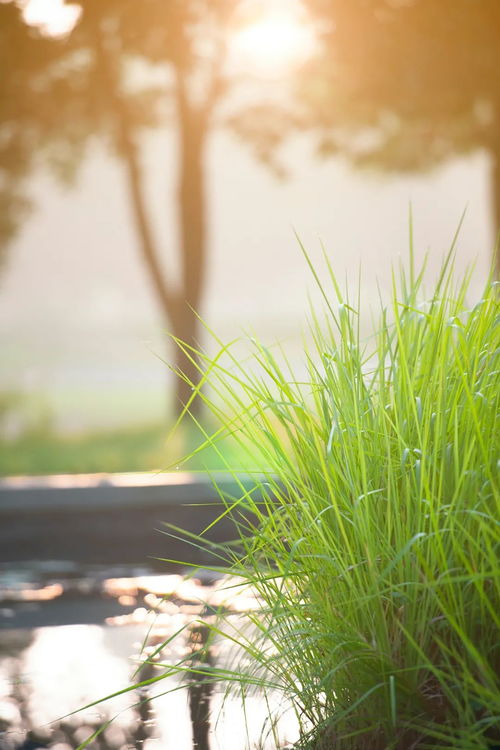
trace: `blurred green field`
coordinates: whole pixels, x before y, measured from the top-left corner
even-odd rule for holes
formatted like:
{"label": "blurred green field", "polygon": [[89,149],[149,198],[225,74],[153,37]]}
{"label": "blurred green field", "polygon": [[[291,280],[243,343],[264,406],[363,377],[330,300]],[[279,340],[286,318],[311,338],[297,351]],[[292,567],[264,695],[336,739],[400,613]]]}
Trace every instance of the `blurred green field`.
{"label": "blurred green field", "polygon": [[164,426],[152,424],[115,430],[91,432],[69,437],[48,432],[32,432],[10,440],[0,438],[0,476],[57,474],[62,473],[141,472],[183,469],[195,471],[226,470],[225,459],[244,467],[244,459],[235,446],[225,443],[220,445],[224,454],[223,460],[214,448],[205,448],[187,462],[181,462],[182,457],[191,452],[202,440],[193,434],[167,441],[167,431]]}
{"label": "blurred green field", "polygon": [[0,438],[0,476],[35,475],[70,473],[152,472],[167,470],[213,471],[226,469],[225,459],[244,467],[244,458],[236,447],[227,442],[219,445],[224,455],[223,460],[215,448],[206,448],[184,463],[181,458],[193,451],[203,439],[192,431],[184,431],[168,439],[168,429],[162,424],[150,424],[110,430],[101,430],[70,436],[53,432],[49,429],[38,429],[24,433],[14,439]]}
{"label": "blurred green field", "polygon": [[116,472],[158,470],[167,463],[164,443],[165,431],[154,425],[119,430],[94,432],[69,437],[39,430],[24,434],[15,439],[0,441],[0,472],[1,476],[29,474]]}
{"label": "blurred green field", "polygon": [[[0,476],[35,475],[74,473],[150,472],[183,470],[200,471],[220,471],[226,469],[225,461],[245,469],[245,458],[238,446],[226,439],[215,447],[208,447],[198,452],[188,462],[182,459],[200,446],[204,439],[199,431],[186,423],[173,433],[166,421],[151,420],[140,423],[136,421],[128,425],[89,428],[71,432],[58,427],[50,404],[44,397],[11,391],[0,392]],[[213,430],[208,423],[205,427],[209,434]]]}

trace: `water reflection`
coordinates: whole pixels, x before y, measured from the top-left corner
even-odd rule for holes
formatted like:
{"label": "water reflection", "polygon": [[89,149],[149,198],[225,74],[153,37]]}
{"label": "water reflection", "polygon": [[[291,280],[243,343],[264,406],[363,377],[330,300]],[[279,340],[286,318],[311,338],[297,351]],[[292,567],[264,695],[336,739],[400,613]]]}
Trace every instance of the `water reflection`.
{"label": "water reflection", "polygon": [[[145,680],[160,673],[155,665],[147,664],[137,669],[147,653],[153,652],[182,625],[192,624],[157,656],[160,663],[172,663],[188,652],[198,668],[209,662],[222,665],[234,660],[234,653],[217,643],[207,658],[203,649],[209,631],[201,624],[194,624],[202,605],[209,618],[211,611],[206,602],[201,604],[200,589],[210,593],[214,605],[220,606],[227,596],[223,589],[180,580],[179,588],[189,598],[181,601],[173,590],[169,601],[157,599],[162,591],[161,576],[150,580],[149,597],[157,612],[148,612],[141,606],[131,615],[111,619],[108,625],[72,625],[19,630],[3,630],[0,647],[0,750],[73,749],[106,723],[113,720],[89,745],[93,750],[123,750],[134,748],[145,750],[245,750],[249,748],[268,750],[284,747],[296,734],[296,726],[290,716],[279,724],[280,739],[276,735],[276,727],[269,725],[267,704],[257,696],[247,697],[244,702],[236,696],[227,697],[227,685],[205,685],[202,679],[193,681],[187,690],[181,688],[180,678],[171,677],[144,688],[119,695],[103,703],[72,714],[75,710],[128,686],[135,671],[135,681]],[[106,583],[121,596],[141,582],[130,579]],[[244,594],[240,603],[252,604],[251,598]],[[198,604],[193,603],[198,593]]]}
{"label": "water reflection", "polygon": [[7,631],[3,634],[0,665],[1,675],[0,714],[4,734],[0,739],[0,749],[5,750],[26,750],[37,747],[58,748],[75,748],[105,722],[116,717],[91,747],[104,749],[136,747],[135,738],[140,720],[135,709],[128,710],[135,701],[130,693],[118,696],[97,707],[91,707],[75,715],[69,715],[78,708],[127,686],[130,680],[130,658],[135,642],[144,635],[139,627],[107,628],[96,626],[71,625],[30,631]]}

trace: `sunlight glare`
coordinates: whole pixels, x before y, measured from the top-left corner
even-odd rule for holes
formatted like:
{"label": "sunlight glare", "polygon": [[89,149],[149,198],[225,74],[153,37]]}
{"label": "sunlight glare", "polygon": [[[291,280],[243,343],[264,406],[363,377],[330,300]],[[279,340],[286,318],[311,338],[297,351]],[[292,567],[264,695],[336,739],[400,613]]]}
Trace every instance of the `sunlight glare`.
{"label": "sunlight glare", "polygon": [[74,27],[81,13],[81,7],[75,4],[65,4],[64,0],[25,0],[22,6],[24,19],[30,25],[38,27],[45,35],[56,37],[63,36],[71,31]]}
{"label": "sunlight glare", "polygon": [[231,45],[233,58],[237,66],[251,72],[268,77],[279,77],[291,72],[306,60],[311,55],[314,45],[314,38],[312,30],[308,25],[303,23],[298,13],[289,8],[283,7],[261,13],[257,19],[242,28],[234,34]]}

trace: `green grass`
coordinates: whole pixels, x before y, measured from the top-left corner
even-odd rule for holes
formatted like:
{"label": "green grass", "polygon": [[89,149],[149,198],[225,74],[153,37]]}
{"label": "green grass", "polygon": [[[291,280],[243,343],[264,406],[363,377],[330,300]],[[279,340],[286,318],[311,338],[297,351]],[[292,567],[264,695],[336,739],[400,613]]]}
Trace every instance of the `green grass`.
{"label": "green grass", "polygon": [[231,356],[230,348],[205,366],[214,397],[202,396],[222,425],[210,442],[216,449],[218,437],[229,434],[254,457],[255,466],[266,476],[256,483],[257,494],[245,492],[231,511],[251,511],[257,520],[250,536],[242,535],[242,550],[231,570],[257,589],[264,603],[248,639],[241,630],[226,637],[236,638],[250,665],[233,670],[234,683],[278,686],[295,707],[302,724],[301,748],[348,750],[428,748],[479,749],[500,743],[499,457],[500,321],[497,288],[489,284],[475,305],[466,301],[468,279],[455,282],[449,256],[436,287],[426,295],[421,277],[413,269],[394,283],[393,298],[387,306],[381,302],[376,334],[369,342],[359,339],[359,303],[343,295],[329,265],[329,291],[312,268],[324,295],[325,313],[311,312],[312,346],[305,351],[307,377],[295,377],[283,353],[279,355],[255,342],[252,367]]}
{"label": "green grass", "polygon": [[[169,431],[165,425],[151,424],[118,429],[87,432],[73,436],[60,434],[43,425],[25,431],[15,439],[0,438],[0,476],[19,475],[37,475],[70,473],[150,472],[162,470],[167,467],[174,471],[181,457],[200,441],[199,435],[192,429],[181,437],[177,436],[168,440]],[[195,471],[221,469],[224,465],[217,452],[208,446],[188,462],[183,464],[182,468]],[[232,459],[237,462],[237,457],[233,452]],[[226,451],[229,455],[231,447],[227,446]]]}
{"label": "green grass", "polygon": [[165,462],[165,430],[158,425],[150,425],[117,430],[90,432],[75,436],[60,435],[49,430],[40,430],[28,431],[16,439],[0,441],[0,475],[39,475],[55,473],[79,473],[145,471],[159,469]]}

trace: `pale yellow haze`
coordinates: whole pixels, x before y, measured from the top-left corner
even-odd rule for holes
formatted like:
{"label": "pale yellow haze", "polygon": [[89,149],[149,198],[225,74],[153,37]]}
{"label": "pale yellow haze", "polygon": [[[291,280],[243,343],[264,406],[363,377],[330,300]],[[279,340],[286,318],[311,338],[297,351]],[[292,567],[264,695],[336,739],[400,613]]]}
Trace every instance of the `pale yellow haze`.
{"label": "pale yellow haze", "polygon": [[[257,1],[246,3],[247,18],[241,22],[231,35],[229,47],[231,60],[236,67],[263,77],[285,75],[304,62],[310,55],[314,45],[314,40],[311,27],[304,23],[303,10],[295,0],[269,0],[265,3]],[[76,4],[65,4],[63,0],[21,0],[25,19],[31,25],[38,26],[45,33],[51,36],[60,36],[69,33],[77,21],[81,11],[80,6]]]}

